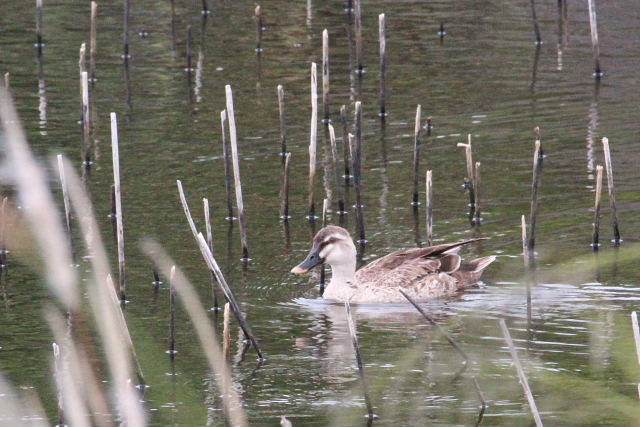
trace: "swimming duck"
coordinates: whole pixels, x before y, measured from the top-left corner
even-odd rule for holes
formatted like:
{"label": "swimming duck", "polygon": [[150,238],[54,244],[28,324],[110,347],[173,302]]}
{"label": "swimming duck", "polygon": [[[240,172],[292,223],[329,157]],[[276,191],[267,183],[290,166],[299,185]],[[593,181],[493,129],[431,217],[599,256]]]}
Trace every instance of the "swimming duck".
{"label": "swimming duck", "polygon": [[330,264],[332,271],[332,278],[322,297],[339,303],[348,300],[352,303],[403,303],[407,301],[398,290],[400,288],[416,301],[425,301],[453,295],[478,281],[484,269],[495,260],[495,256],[482,257],[469,261],[462,261],[457,252],[461,246],[480,240],[474,239],[422,248],[414,248],[396,251],[376,260],[356,271],[356,248],[347,230],[337,226],[326,226],[315,235],[310,253],[304,261],[292,269],[291,273],[304,274],[315,266],[324,263]]}

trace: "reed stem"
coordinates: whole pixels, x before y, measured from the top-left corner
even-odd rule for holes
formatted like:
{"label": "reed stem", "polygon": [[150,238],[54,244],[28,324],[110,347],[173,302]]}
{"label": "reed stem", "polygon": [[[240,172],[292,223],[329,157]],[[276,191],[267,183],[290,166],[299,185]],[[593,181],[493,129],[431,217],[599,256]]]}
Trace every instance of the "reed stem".
{"label": "reed stem", "polygon": [[317,218],[315,214],[315,204],[314,193],[316,169],[317,134],[318,95],[317,94],[317,76],[316,63],[311,63],[311,105],[312,109],[310,125],[309,161],[309,174],[308,197],[308,219],[313,221]]}
{"label": "reed stem", "polygon": [[323,106],[324,116],[323,123],[330,123],[330,85],[329,62],[329,37],[327,29],[324,29],[322,35],[322,76]]}
{"label": "reed stem", "polygon": [[615,187],[613,179],[613,174],[611,157],[608,138],[604,137],[602,140],[607,178],[609,199],[612,216],[612,223],[614,235],[614,242],[617,246],[622,241],[620,235],[616,203],[615,194]]}
{"label": "reed stem", "polygon": [[45,45],[43,39],[43,0],[36,0],[36,42],[35,46],[37,47],[38,56],[42,56],[42,49]]}
{"label": "reed stem", "polygon": [[604,74],[601,68],[600,61],[600,54],[598,34],[597,21],[597,16],[596,11],[595,0],[588,0],[589,17],[591,34],[591,39],[592,43],[595,66],[594,72],[594,76],[598,79]]}
{"label": "reed stem", "polygon": [[284,159],[287,153],[286,138],[286,123],[285,119],[284,98],[284,90],[282,85],[278,85],[277,90],[278,97],[279,119],[280,128],[281,148],[281,155]]}
{"label": "reed stem", "polygon": [[117,117],[115,112],[111,112],[110,116],[111,120],[111,131],[112,153],[113,170],[115,193],[116,219],[118,254],[119,276],[119,297],[122,303],[126,301],[125,259],[124,230],[121,194],[119,152],[118,132]]}
{"label": "reed stem", "polygon": [[529,231],[528,242],[528,250],[530,254],[533,252],[535,245],[536,222],[538,210],[538,196],[543,160],[542,151],[542,147],[540,139],[536,139],[533,160],[533,172],[532,185],[531,202]]}
{"label": "reed stem", "polygon": [[281,210],[281,214],[280,218],[284,220],[285,222],[292,217],[289,214],[289,204],[290,170],[290,163],[291,153],[286,153],[285,159],[285,163],[283,176],[282,199]]}
{"label": "reed stem", "polygon": [[525,374],[519,359],[517,352],[505,321],[501,318],[499,321],[505,340],[507,343],[513,361],[516,368],[520,383],[522,386],[537,427],[544,427],[541,419],[532,393]]}
{"label": "reed stem", "polygon": [[90,144],[90,124],[89,97],[89,90],[88,73],[84,70],[81,74],[82,104],[82,124],[83,134],[82,138],[83,150],[83,165],[86,167],[91,165]]}
{"label": "reed stem", "polygon": [[169,310],[170,314],[169,329],[169,335],[168,339],[169,343],[169,349],[167,352],[170,356],[172,360],[177,352],[175,348],[176,329],[175,326],[176,311],[175,308],[175,298],[176,294],[175,287],[175,266],[172,266],[169,279]]}
{"label": "reed stem", "polygon": [[603,167],[600,165],[596,165],[596,188],[595,193],[594,216],[592,238],[592,246],[595,252],[597,251],[600,245],[599,240],[600,213],[601,202],[602,184],[602,177]]}
{"label": "reed stem", "polygon": [[[326,275],[326,271],[325,264],[323,263],[320,270],[320,287],[319,292],[321,298],[324,293],[325,287]],[[327,212],[329,208],[329,199],[325,198],[323,201],[322,220],[322,225],[323,229],[326,226]]]}
{"label": "reed stem", "polygon": [[226,121],[227,119],[226,110],[220,111],[221,125],[221,132],[223,152],[225,177],[225,191],[227,210],[227,220],[232,220],[236,219],[233,215],[232,197],[231,184],[232,186],[231,169],[231,159],[229,141],[228,143],[226,128]]}
{"label": "reed stem", "polygon": [[360,75],[364,74],[365,71],[363,63],[362,54],[363,47],[362,44],[362,23],[361,4],[361,0],[354,0],[355,24],[355,28],[356,60],[356,73]]}
{"label": "reed stem", "polygon": [[122,58],[127,62],[131,57],[129,47],[129,30],[130,8],[130,0],[124,0],[123,3],[124,7],[123,30],[123,54]]}
{"label": "reed stem", "polygon": [[231,345],[230,340],[231,336],[230,325],[230,305],[227,301],[224,306],[223,317],[223,356],[226,361],[229,358]]}
{"label": "reed stem", "polygon": [[481,162],[475,162],[474,179],[474,207],[475,205],[474,214],[474,225],[480,225],[482,219],[481,217],[480,194],[481,170]]}
{"label": "reed stem", "polygon": [[263,17],[261,7],[260,5],[256,5],[254,12],[256,24],[256,46],[255,50],[258,54],[263,51],[262,45],[263,21]]}
{"label": "reed stem", "polygon": [[380,109],[379,116],[383,118],[387,116],[386,107],[386,39],[385,18],[385,14],[383,13],[378,16],[379,30],[379,36],[380,76],[380,92],[379,99]]}
{"label": "reed stem", "polygon": [[7,266],[7,254],[8,252],[6,244],[6,230],[8,219],[7,214],[8,216],[7,210],[8,198],[3,196],[2,203],[0,206],[0,275],[2,269]]}
{"label": "reed stem", "polygon": [[521,215],[521,231],[523,258],[526,266],[527,265],[528,265],[529,258],[529,254],[527,234],[527,228],[526,219],[525,215]]}
{"label": "reed stem", "polygon": [[356,217],[358,225],[359,243],[366,243],[364,219],[363,214],[362,189],[362,173],[361,169],[362,159],[362,119],[361,102],[357,101],[355,104],[355,134],[353,140],[352,154],[353,160],[354,180],[356,196]]}
{"label": "reed stem", "polygon": [[329,124],[328,128],[329,132],[330,141],[333,164],[334,174],[334,185],[335,185],[338,198],[338,214],[342,216],[346,214],[345,208],[345,204],[344,187],[340,185],[339,172],[339,161],[335,134],[335,130],[333,125]]}
{"label": "reed stem", "polygon": [[542,43],[540,31],[536,12],[535,5],[535,0],[530,0],[531,11],[532,13],[532,18],[536,40],[536,45],[541,45]]}
{"label": "reed stem", "polygon": [[96,2],[92,0],[91,4],[90,33],[90,59],[89,72],[90,80],[92,83],[97,81],[96,74],[96,64],[97,42],[97,14],[98,6]]}
{"label": "reed stem", "polygon": [[[640,329],[638,324],[638,320],[636,311],[632,311],[631,316],[633,333],[636,351],[638,362],[640,365]],[[640,394],[640,383],[638,386],[639,396]]]}
{"label": "reed stem", "polygon": [[[59,175],[63,197],[63,202],[65,213],[65,219],[71,254],[73,264],[76,264],[76,259],[75,246],[73,242],[72,231],[72,221],[70,200],[66,178],[64,170],[63,159],[61,154],[57,154],[57,158]],[[3,229],[5,220],[4,216],[6,207],[5,205],[6,197],[3,201],[2,210]],[[4,238],[3,239],[3,245],[2,249],[4,249]],[[0,262],[2,265],[5,262]],[[4,236],[4,229],[2,235]]]}
{"label": "reed stem", "polygon": [[421,105],[418,105],[416,109],[415,121],[414,130],[414,145],[413,174],[413,189],[412,206],[419,206],[419,168],[421,143],[420,142],[421,120]]}
{"label": "reed stem", "polygon": [[[214,252],[213,237],[210,214],[209,202],[207,198],[203,198],[203,206],[205,221],[205,228],[207,243],[212,253]],[[220,310],[216,288],[216,281],[215,276],[211,273],[211,288],[213,300],[214,305],[212,311],[217,312]]]}
{"label": "reed stem", "polygon": [[344,170],[344,174],[345,184],[348,184],[351,177],[350,164],[351,164],[348,127],[346,110],[346,106],[342,105],[340,109],[340,118],[342,129],[343,155]]}
{"label": "reed stem", "polygon": [[246,218],[244,209],[240,173],[238,156],[238,152],[236,130],[236,126],[234,114],[233,99],[232,90],[230,85],[226,85],[226,107],[229,123],[229,130],[231,147],[235,186],[236,202],[240,227],[242,251],[243,253],[243,260],[248,262],[249,258],[247,236],[247,231]]}
{"label": "reed stem", "polygon": [[202,9],[201,14],[204,15],[209,15],[211,12],[207,4],[207,0],[202,0]]}

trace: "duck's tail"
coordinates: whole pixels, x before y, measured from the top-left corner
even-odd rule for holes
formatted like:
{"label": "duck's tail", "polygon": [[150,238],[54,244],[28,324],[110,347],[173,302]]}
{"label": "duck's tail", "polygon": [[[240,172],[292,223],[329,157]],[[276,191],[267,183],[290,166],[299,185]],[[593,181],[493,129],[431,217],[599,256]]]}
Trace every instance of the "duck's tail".
{"label": "duck's tail", "polygon": [[494,256],[487,256],[468,261],[463,262],[458,270],[451,274],[453,276],[458,280],[458,287],[463,288],[469,286],[479,281],[484,269],[490,265],[497,258]]}

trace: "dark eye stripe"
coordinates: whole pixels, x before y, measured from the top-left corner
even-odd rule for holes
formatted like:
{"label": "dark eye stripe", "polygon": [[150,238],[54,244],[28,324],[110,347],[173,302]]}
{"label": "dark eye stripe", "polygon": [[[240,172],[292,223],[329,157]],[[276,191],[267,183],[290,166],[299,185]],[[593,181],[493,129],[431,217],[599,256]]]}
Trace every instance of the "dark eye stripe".
{"label": "dark eye stripe", "polygon": [[339,239],[333,238],[332,238],[327,241],[323,241],[319,246],[318,249],[319,252],[328,245],[336,242]]}

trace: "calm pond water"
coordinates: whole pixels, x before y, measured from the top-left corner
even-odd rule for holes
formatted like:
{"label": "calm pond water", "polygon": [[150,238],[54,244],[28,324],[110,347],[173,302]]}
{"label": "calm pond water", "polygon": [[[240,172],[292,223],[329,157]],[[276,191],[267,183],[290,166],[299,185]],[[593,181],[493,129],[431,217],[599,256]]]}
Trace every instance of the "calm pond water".
{"label": "calm pond water", "polygon": [[[353,29],[341,1],[265,1],[264,52],[255,56],[254,2],[211,1],[212,14],[203,21],[199,1],[176,2],[175,40],[172,36],[170,2],[132,1],[130,67],[124,69],[121,54],[122,7],[119,1],[99,4],[97,81],[94,87],[95,162],[86,181],[115,267],[115,238],[109,221],[111,170],[109,111],[119,114],[128,291],[127,320],[150,387],[144,396],[151,426],[224,425],[219,401],[206,359],[184,310],[178,310],[177,355],[173,366],[166,354],[169,310],[166,284],[154,290],[150,264],[137,245],[144,236],[157,238],[186,272],[210,307],[210,276],[198,252],[179,203],[175,180],[181,178],[198,226],[204,228],[201,197],[210,199],[216,255],[268,359],[258,370],[252,349],[243,358],[241,342],[232,350],[233,376],[252,425],[276,425],[284,414],[297,426],[364,425],[365,408],[343,306],[317,302],[319,274],[295,278],[288,270],[306,256],[313,230],[306,216],[310,61],[321,62],[321,31],[328,28],[331,42],[331,116],[337,123],[339,106],[346,104],[351,126],[355,100],[362,100],[364,154],[363,177],[367,245],[362,255],[365,263],[393,250],[425,243],[424,205],[415,217],[411,206],[413,123],[417,103],[436,125],[432,135],[423,137],[421,171],[433,169],[436,242],[482,236],[490,239],[462,250],[466,257],[498,255],[479,286],[455,298],[423,305],[461,345],[474,362],[461,373],[461,358],[421,316],[407,305],[354,307],[365,369],[376,415],[375,425],[475,425],[481,408],[471,378],[476,378],[489,405],[480,424],[513,426],[533,423],[497,319],[507,319],[544,422],[551,425],[639,425],[637,394],[638,370],[629,315],[640,299],[637,258],[637,212],[640,208],[638,70],[640,58],[639,8],[617,0],[597,5],[604,77],[595,83],[586,1],[568,0],[564,20],[554,0],[536,4],[544,44],[536,50],[528,1],[363,1],[365,75],[361,80],[351,73]],[[42,158],[63,152],[80,171],[78,48],[89,36],[89,4],[84,0],[45,3],[45,47],[42,61],[36,60],[33,5],[4,1],[0,18],[0,72],[10,72],[12,91],[33,151]],[[53,423],[58,414],[50,367],[52,337],[41,311],[51,298],[31,250],[13,250],[1,287],[0,324],[0,369],[18,388],[36,391]],[[226,83],[233,85],[251,261],[242,267],[238,223],[226,221],[223,162],[219,118]],[[610,138],[623,243],[618,251],[611,243],[609,198],[604,195],[601,252],[595,256],[590,247],[595,165],[604,163],[600,138]],[[538,224],[536,268],[528,276],[521,256],[520,216],[529,212],[533,144],[535,127],[540,126],[545,153]],[[282,175],[276,85],[285,87],[288,147],[292,154],[292,218],[286,227],[279,219],[279,192]],[[475,160],[482,162],[483,223],[479,228],[469,225],[466,193],[461,186],[465,173],[464,152],[455,146],[471,133]],[[378,116],[377,14],[387,16],[388,116],[382,124]],[[324,181],[332,185],[331,170],[323,172],[329,153],[323,125],[319,127],[317,199],[325,197]],[[188,86],[185,51],[186,25],[194,27],[194,85]],[[350,211],[345,226],[355,234],[354,214]],[[61,204],[59,185],[52,172],[51,185]],[[533,282],[528,308],[525,283]],[[439,23],[445,24],[446,37],[438,38]],[[338,223],[337,215],[329,213],[328,223]]]}

